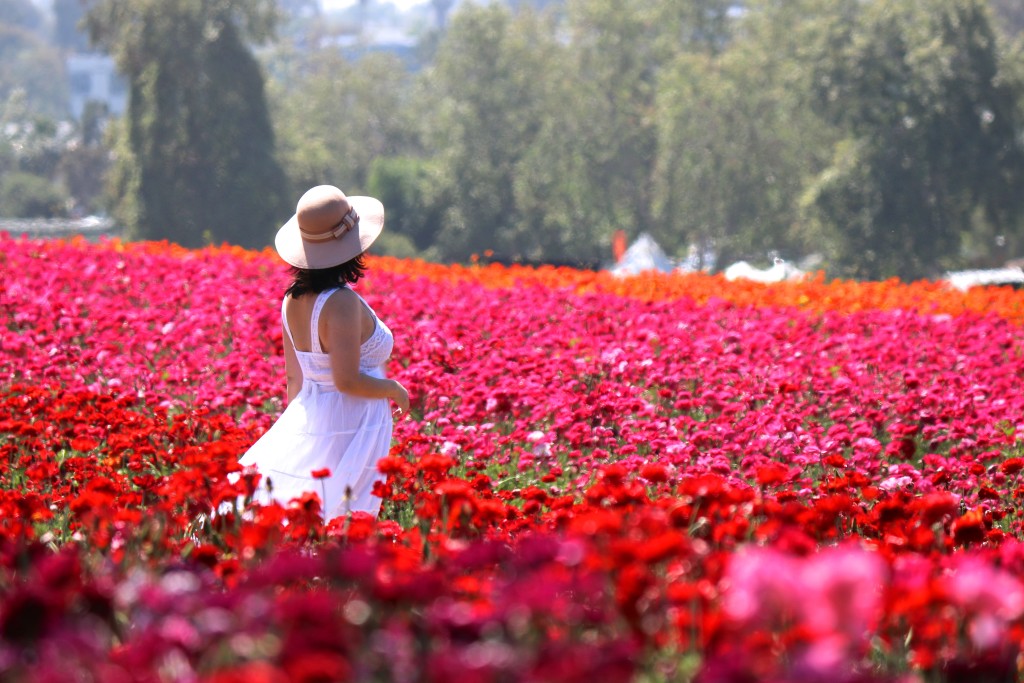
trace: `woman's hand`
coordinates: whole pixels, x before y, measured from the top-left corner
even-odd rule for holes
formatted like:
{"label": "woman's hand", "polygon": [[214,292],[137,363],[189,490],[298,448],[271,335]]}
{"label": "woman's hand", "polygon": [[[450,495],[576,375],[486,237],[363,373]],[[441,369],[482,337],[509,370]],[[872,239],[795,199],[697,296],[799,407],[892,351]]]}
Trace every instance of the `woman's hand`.
{"label": "woman's hand", "polygon": [[391,381],[394,383],[394,389],[392,394],[390,397],[397,405],[396,412],[399,416],[408,414],[410,407],[410,401],[408,393],[404,386],[400,383],[394,380]]}

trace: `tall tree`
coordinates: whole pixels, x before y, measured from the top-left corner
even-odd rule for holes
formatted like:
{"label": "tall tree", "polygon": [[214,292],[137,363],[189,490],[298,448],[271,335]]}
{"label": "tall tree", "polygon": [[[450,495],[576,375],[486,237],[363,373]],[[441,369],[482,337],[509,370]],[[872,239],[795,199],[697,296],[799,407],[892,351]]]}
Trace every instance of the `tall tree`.
{"label": "tall tree", "polygon": [[688,245],[698,245],[700,254],[715,253],[721,263],[741,259],[764,262],[772,251],[793,259],[821,249],[817,241],[798,230],[798,201],[805,181],[824,167],[835,134],[808,107],[811,97],[809,68],[803,56],[809,26],[835,10],[833,0],[752,0],[733,30],[739,37],[717,52],[683,54],[667,63],[659,80],[656,104],[658,147],[653,199],[656,237],[665,248],[677,251]]}
{"label": "tall tree", "polygon": [[[541,160],[560,173],[549,186],[556,194],[555,205],[571,200],[573,210],[563,212],[577,252],[598,245],[601,254],[608,255],[611,235],[622,227],[632,238],[641,232],[657,232],[659,224],[655,212],[659,134],[656,112],[659,84],[664,67],[682,54],[713,55],[726,47],[730,39],[729,3],[722,0],[687,0],[682,2],[622,3],[615,0],[569,0],[563,29],[568,48],[562,58],[564,83],[556,85],[558,92],[549,109],[559,127],[544,127],[556,139],[560,129],[573,132],[562,140],[550,139],[536,154]],[[527,182],[544,175],[536,172],[526,177]]]}
{"label": "tall tree", "polygon": [[267,245],[290,204],[284,193],[284,175],[274,156],[274,138],[265,98],[263,74],[247,43],[269,38],[276,15],[273,0],[100,0],[89,11],[86,21],[92,40],[111,52],[129,81],[130,94],[127,115],[117,131],[117,161],[113,173],[115,215],[133,238],[166,238],[192,247],[219,240],[256,248]]}
{"label": "tall tree", "polygon": [[448,15],[455,0],[430,0],[430,4],[433,10],[435,21],[435,27],[440,30],[444,29],[447,23]]}
{"label": "tall tree", "polygon": [[962,234],[979,218],[1000,231],[1016,230],[1023,208],[1018,185],[1024,177],[1024,154],[1020,134],[1024,127],[1017,108],[1020,84],[1005,76],[999,42],[993,31],[987,6],[980,0],[870,0],[842,0],[855,16],[853,24],[835,25],[820,34],[815,54],[818,111],[843,131],[845,139],[836,146],[832,165],[811,185],[804,199],[810,216],[831,231],[837,274],[871,278],[898,276],[909,279],[935,275],[943,268],[958,264]]}
{"label": "tall tree", "polygon": [[499,6],[461,8],[440,43],[435,67],[424,74],[425,90],[436,98],[423,108],[430,112],[428,148],[438,149],[438,170],[453,204],[438,238],[440,246],[457,259],[490,249],[504,258],[595,263],[610,255],[611,235],[620,227],[635,233],[653,229],[652,187],[658,135],[654,110],[659,73],[666,61],[681,52],[716,53],[728,44],[731,27],[726,0],[687,0],[683,2],[623,3],[612,0],[568,0],[541,12],[521,2],[513,13]]}
{"label": "tall tree", "polygon": [[517,166],[535,139],[541,124],[544,82],[558,65],[547,60],[552,42],[536,14],[526,11],[515,16],[497,4],[486,6],[466,6],[454,15],[439,49],[436,65],[427,78],[428,106],[433,115],[427,129],[427,145],[437,151],[439,191],[447,192],[453,201],[437,239],[448,257],[462,259],[491,250],[506,258],[537,258],[537,243],[524,221],[516,200]]}

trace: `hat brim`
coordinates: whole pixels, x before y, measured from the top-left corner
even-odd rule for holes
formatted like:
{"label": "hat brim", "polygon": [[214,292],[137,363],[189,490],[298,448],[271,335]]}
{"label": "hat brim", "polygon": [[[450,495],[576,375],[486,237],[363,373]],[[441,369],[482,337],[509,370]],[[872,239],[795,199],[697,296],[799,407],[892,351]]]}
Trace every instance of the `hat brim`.
{"label": "hat brim", "polygon": [[347,200],[359,216],[358,224],[339,238],[323,241],[306,241],[300,234],[297,216],[293,215],[291,219],[280,228],[275,239],[275,246],[278,253],[285,262],[297,268],[312,270],[333,267],[353,259],[368,249],[382,232],[384,223],[384,208],[382,203],[375,198],[363,196],[348,196]]}

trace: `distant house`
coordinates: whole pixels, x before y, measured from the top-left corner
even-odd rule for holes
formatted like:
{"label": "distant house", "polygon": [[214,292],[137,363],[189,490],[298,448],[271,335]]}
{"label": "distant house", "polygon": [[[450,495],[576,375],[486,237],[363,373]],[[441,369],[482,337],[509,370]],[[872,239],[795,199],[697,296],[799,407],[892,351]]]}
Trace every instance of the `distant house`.
{"label": "distant house", "polygon": [[70,55],[67,59],[67,68],[70,85],[70,109],[73,117],[77,120],[81,118],[87,104],[92,101],[106,105],[108,115],[118,116],[124,113],[128,100],[127,82],[117,73],[113,58],[109,56],[95,53],[82,53]]}

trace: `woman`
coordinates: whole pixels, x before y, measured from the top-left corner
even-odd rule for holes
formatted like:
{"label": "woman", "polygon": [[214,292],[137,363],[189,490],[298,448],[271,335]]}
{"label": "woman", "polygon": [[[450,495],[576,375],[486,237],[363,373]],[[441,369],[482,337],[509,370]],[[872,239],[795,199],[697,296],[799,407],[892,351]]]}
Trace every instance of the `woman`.
{"label": "woman", "polygon": [[363,254],[383,230],[384,206],[371,197],[348,197],[337,187],[323,185],[310,189],[300,198],[295,215],[279,230],[274,244],[281,258],[292,267],[293,281],[286,291],[282,307],[283,338],[286,363],[288,406],[272,427],[241,457],[242,466],[254,466],[263,475],[256,498],[264,503],[273,498],[283,503],[310,491],[321,496],[325,520],[354,511],[378,514],[381,500],[371,494],[375,482],[384,478],[377,470],[377,462],[390,450],[393,422],[390,400],[396,403],[395,415],[409,412],[409,394],[399,382],[386,378],[385,366],[393,347],[393,334],[351,287],[365,274]]}

